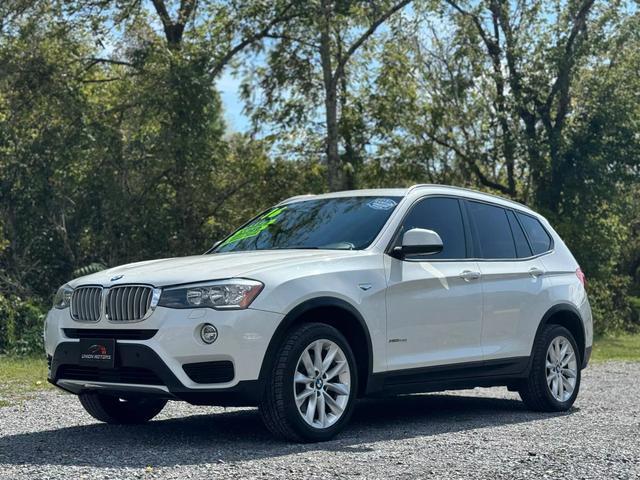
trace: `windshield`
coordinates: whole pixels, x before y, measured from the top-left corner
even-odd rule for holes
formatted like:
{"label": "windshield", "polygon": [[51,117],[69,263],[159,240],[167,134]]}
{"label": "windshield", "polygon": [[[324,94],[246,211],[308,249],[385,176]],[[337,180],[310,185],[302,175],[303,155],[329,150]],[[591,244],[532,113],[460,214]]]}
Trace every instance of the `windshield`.
{"label": "windshield", "polygon": [[401,197],[343,197],[339,198],[315,199],[301,201],[270,209],[235,232],[214,249],[214,253],[238,251],[273,249],[364,249],[373,241],[395,208]]}

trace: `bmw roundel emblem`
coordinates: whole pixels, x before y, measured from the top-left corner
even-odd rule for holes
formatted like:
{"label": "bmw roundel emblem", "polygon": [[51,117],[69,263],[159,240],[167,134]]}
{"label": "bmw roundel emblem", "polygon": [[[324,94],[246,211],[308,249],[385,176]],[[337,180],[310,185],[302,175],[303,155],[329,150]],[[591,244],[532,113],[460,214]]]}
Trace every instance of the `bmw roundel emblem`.
{"label": "bmw roundel emblem", "polygon": [[120,274],[121,275],[117,275],[111,278],[110,281],[116,281],[122,278],[123,278],[124,275]]}

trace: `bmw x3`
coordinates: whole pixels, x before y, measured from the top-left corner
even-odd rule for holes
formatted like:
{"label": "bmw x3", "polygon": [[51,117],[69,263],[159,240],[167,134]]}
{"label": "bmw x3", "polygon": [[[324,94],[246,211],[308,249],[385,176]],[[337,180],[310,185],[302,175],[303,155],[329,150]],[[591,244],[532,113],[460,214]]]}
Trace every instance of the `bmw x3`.
{"label": "bmw x3", "polygon": [[578,395],[582,370],[588,364],[592,343],[592,318],[581,269],[565,244],[545,218],[517,202],[465,189],[434,185],[420,185],[405,189],[362,190],[289,198],[255,217],[201,255],[139,262],[117,267],[73,280],[59,289],[45,323],[45,341],[51,383],[77,396],[88,413],[106,423],[140,423],[154,418],[171,399],[200,405],[257,406],[264,423],[274,434],[296,442],[329,440],[347,425],[357,398],[503,385],[518,393],[528,408],[540,411],[569,410]]}

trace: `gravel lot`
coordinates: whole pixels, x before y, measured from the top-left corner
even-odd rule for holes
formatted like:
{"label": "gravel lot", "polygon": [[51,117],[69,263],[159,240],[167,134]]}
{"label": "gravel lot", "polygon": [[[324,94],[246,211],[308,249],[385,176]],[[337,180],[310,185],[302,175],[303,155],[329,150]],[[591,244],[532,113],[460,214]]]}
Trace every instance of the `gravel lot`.
{"label": "gravel lot", "polygon": [[0,408],[0,478],[89,478],[93,479],[132,478],[342,478],[521,478],[621,479],[640,478],[640,363],[611,362],[592,365],[584,373],[582,390],[572,411],[562,414],[539,414],[527,412],[514,394],[498,388],[363,401],[358,405],[350,428],[334,441],[312,445],[289,444],[273,440],[262,425],[255,410],[196,407],[172,401],[158,418],[145,426],[122,427],[99,424],[86,414],[74,397],[53,391],[42,392],[32,399],[15,406]]}

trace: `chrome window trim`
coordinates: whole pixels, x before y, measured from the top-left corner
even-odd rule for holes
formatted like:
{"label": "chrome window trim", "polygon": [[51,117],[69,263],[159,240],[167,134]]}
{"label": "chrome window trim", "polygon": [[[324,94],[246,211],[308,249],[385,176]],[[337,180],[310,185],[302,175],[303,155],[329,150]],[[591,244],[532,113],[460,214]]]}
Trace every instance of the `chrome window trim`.
{"label": "chrome window trim", "polygon": [[[550,254],[555,253],[555,241],[544,225],[536,216],[523,211],[519,209],[510,207],[486,200],[473,198],[462,195],[451,194],[447,193],[426,193],[413,200],[404,213],[397,225],[392,237],[383,251],[387,255],[391,256],[391,252],[397,241],[398,235],[406,218],[417,203],[428,198],[448,198],[457,199],[463,201],[472,201],[486,204],[504,209],[513,211],[518,221],[517,213],[521,213],[537,220],[551,239],[551,246],[550,250],[529,257],[517,258],[487,258],[469,257],[454,259],[416,259],[404,258],[399,261],[414,262],[524,262],[533,260]],[[497,198],[527,208],[524,205],[493,195]],[[521,224],[521,227],[528,241],[528,237]],[[465,236],[467,233],[467,225],[465,225]],[[469,234],[473,234],[469,225]],[[483,193],[481,192],[468,191],[475,193]],[[460,187],[459,190],[467,190]]]}

